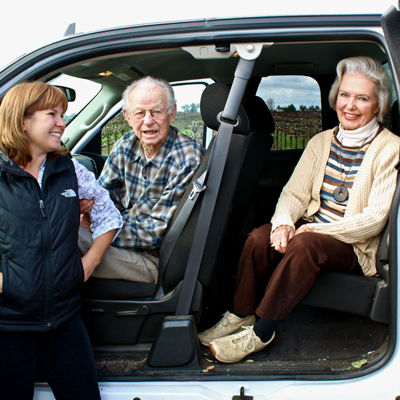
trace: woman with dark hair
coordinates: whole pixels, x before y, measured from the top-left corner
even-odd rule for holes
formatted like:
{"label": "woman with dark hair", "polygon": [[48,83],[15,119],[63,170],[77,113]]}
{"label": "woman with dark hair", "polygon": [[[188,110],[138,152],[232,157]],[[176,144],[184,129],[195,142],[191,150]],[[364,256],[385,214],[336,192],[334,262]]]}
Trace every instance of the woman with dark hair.
{"label": "woman with dark hair", "polygon": [[241,255],[237,276],[233,312],[227,312],[217,324],[199,335],[201,343],[208,346],[219,361],[229,363],[238,362],[249,354],[263,349],[273,340],[277,324],[286,318],[313,285],[321,269],[330,269],[359,275],[372,276],[376,274],[376,255],[380,239],[380,234],[386,223],[395,189],[397,172],[395,167],[399,159],[400,139],[381,125],[384,116],[390,107],[390,86],[388,78],[380,62],[369,57],[353,57],[341,61],[337,67],[337,76],[329,96],[331,106],[336,110],[340,124],[336,128],[325,131],[313,137],[308,144],[288,183],[283,189],[270,224],[265,225],[255,230],[249,235]]}
{"label": "woman with dark hair", "polygon": [[[1,258],[0,283],[0,385],[1,399],[33,399],[35,372],[37,362],[57,399],[100,399],[97,373],[89,338],[79,315],[80,307],[79,289],[82,283],[88,279],[122,225],[122,217],[110,199],[107,192],[98,185],[94,175],[69,156],[67,148],[60,143],[65,127],[63,117],[68,105],[66,97],[61,89],[42,82],[32,82],[16,85],[5,95],[0,107],[0,254]],[[94,241],[90,250],[82,257],[78,248],[78,233],[80,221],[80,199],[95,199],[91,213]]]}

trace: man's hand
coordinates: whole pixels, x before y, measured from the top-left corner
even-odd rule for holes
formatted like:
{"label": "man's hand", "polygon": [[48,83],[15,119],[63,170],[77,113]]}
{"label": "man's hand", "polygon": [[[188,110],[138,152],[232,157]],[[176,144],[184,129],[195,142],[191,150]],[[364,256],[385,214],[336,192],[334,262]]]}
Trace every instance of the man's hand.
{"label": "man's hand", "polygon": [[80,202],[80,213],[82,214],[86,214],[92,210],[94,203],[94,199],[81,199]]}
{"label": "man's hand", "polygon": [[94,204],[94,199],[81,199],[80,202],[80,215],[81,213],[80,220],[80,228],[91,232],[90,228],[91,224],[90,218],[88,214],[92,209]]}
{"label": "man's hand", "polygon": [[275,250],[282,254],[284,254],[286,251],[287,246],[290,239],[295,235],[295,231],[294,230],[291,226],[285,225],[281,225],[271,233],[270,238],[271,247],[274,247]]}

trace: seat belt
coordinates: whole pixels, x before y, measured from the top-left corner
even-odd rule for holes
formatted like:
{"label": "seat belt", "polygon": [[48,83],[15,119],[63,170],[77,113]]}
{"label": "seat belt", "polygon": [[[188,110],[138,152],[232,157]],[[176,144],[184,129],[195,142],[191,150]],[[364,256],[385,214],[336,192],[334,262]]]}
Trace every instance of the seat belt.
{"label": "seat belt", "polygon": [[[245,60],[240,58],[237,68],[235,72],[235,77],[224,110],[220,119],[220,124],[208,163],[207,168],[199,178],[193,181],[193,188],[188,198],[182,207],[179,214],[167,234],[162,245],[159,261],[159,270],[156,290],[155,299],[161,299],[164,295],[164,291],[162,285],[162,278],[169,260],[177,242],[196,203],[199,193],[206,190],[205,180],[216,161],[219,172],[215,171],[217,179],[213,179],[213,190],[215,198],[208,200],[212,206],[211,218],[213,212],[223,172],[231,138],[236,121],[238,112],[245,89],[253,68],[255,60]],[[195,244],[196,236],[202,211],[200,211],[193,240]],[[193,249],[192,244],[185,273],[186,276]],[[202,209],[207,196],[204,197],[201,210]],[[197,253],[202,250],[198,247]],[[202,246],[204,249],[205,243]]]}
{"label": "seat belt", "polygon": [[[193,188],[189,196],[183,205],[178,215],[167,234],[162,245],[159,261],[159,269],[155,299],[161,299],[164,295],[164,291],[162,285],[162,277],[177,242],[188,220],[200,193],[206,189],[205,182],[209,169],[211,160],[212,160],[214,151],[214,145],[211,152],[207,168],[200,177],[193,181]],[[216,138],[213,145],[217,142]]]}
{"label": "seat belt", "polygon": [[189,314],[204,250],[210,227],[221,182],[229,149],[231,139],[234,126],[242,99],[255,62],[255,60],[245,60],[240,58],[235,74],[234,80],[221,118],[217,135],[218,139],[214,144],[214,153],[209,162],[209,172],[207,180],[207,189],[204,194],[189,255],[188,260],[175,314],[178,316]]}

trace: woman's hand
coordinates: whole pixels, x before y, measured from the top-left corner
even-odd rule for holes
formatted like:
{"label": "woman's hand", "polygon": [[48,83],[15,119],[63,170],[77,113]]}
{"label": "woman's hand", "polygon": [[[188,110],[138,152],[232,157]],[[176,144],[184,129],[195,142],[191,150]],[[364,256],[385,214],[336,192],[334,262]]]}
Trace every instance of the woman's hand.
{"label": "woman's hand", "polygon": [[304,232],[312,232],[312,231],[307,225],[303,225],[301,226],[296,230],[295,235],[297,235]]}
{"label": "woman's hand", "polygon": [[99,263],[100,261],[96,258],[91,257],[91,254],[87,253],[86,255],[81,258],[81,260],[84,272],[84,282],[86,282],[89,278]]}
{"label": "woman's hand", "polygon": [[281,225],[271,233],[270,238],[271,247],[274,247],[275,250],[282,254],[284,254],[286,251],[287,246],[290,239],[295,235],[295,231],[294,230],[291,226],[285,225]]}
{"label": "woman's hand", "polygon": [[88,231],[91,232],[91,222],[90,218],[88,214],[81,214],[80,217],[80,228]]}
{"label": "woman's hand", "polygon": [[114,237],[117,232],[117,229],[114,229],[103,234],[97,237],[88,251],[81,259],[82,264],[84,272],[84,283],[88,280],[94,270],[100,262],[104,254],[112,242]]}

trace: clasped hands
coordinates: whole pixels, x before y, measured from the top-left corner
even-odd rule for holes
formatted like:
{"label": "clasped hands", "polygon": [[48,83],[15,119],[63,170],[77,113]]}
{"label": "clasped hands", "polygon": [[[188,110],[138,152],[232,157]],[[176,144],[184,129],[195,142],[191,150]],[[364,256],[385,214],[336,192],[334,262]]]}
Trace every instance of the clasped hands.
{"label": "clasped hands", "polygon": [[291,226],[285,225],[281,225],[272,232],[270,236],[270,242],[271,246],[279,253],[284,254],[286,251],[288,243],[294,236],[300,234],[304,232],[309,232],[313,231],[306,225],[302,225],[295,231]]}

